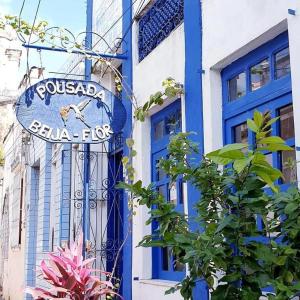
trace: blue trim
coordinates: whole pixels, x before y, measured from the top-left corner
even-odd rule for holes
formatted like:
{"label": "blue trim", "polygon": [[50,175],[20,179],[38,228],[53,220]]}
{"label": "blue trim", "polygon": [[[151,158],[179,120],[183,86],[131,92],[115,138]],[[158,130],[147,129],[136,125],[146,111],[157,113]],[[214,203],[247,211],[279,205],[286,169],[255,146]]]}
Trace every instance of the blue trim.
{"label": "blue trim", "polygon": [[[89,208],[89,192],[90,170],[90,145],[85,143],[84,148],[84,175],[83,198],[84,199],[83,206],[83,211],[82,215],[83,219],[82,221],[83,231],[83,239],[84,243],[83,248],[83,252],[84,258],[86,254],[85,247],[86,249],[85,241],[89,240],[90,226],[89,221],[90,223]],[[85,49],[92,49],[92,42],[93,20],[93,0],[87,0],[86,15],[86,28]],[[85,80],[89,81],[91,78],[92,60],[85,58]]]}
{"label": "blue trim", "polygon": [[50,228],[50,213],[51,197],[51,193],[46,191],[51,191],[52,187],[51,181],[52,173],[52,165],[46,163],[50,160],[51,162],[52,152],[52,144],[50,143],[45,143],[45,152],[44,171],[45,169],[44,176],[44,184],[43,199],[42,203],[43,207],[43,218],[44,226],[42,231],[43,233],[43,238],[42,242],[43,246],[43,252],[49,251],[50,243],[49,244]]}
{"label": "blue trim", "polygon": [[[84,55],[86,54],[90,56],[96,57],[116,59],[126,59],[127,57],[127,56],[120,54],[110,54],[100,53],[96,53],[92,51],[85,51],[83,54],[83,51],[79,50],[72,50],[71,53],[74,54],[79,54]],[[22,44],[23,47],[33,49],[51,51],[58,52],[62,52],[69,53],[69,51],[65,49],[48,47],[44,46],[31,45],[27,44]],[[91,48],[86,48],[89,49]]]}
{"label": "blue trim", "polygon": [[[288,33],[284,32],[269,42],[252,51],[248,54],[232,63],[221,72],[222,78],[222,85],[223,103],[224,111],[223,116],[225,120],[239,114],[246,110],[248,110],[281,96],[286,93],[291,92],[291,76],[289,75],[279,79],[275,80],[274,56],[280,51],[287,47],[288,47]],[[250,86],[250,68],[262,60],[268,57],[270,65],[270,80],[266,85],[255,91],[251,91]],[[247,90],[245,95],[229,103],[228,80],[242,72],[246,72],[247,84]]]}
{"label": "blue trim", "polygon": [[61,191],[59,223],[59,242],[66,241],[70,240],[70,208],[71,186],[71,172],[72,174],[71,165],[71,144],[66,144],[61,152],[62,157],[61,162]]}
{"label": "blue trim", "polygon": [[166,148],[166,146],[169,142],[170,136],[166,134],[164,134],[162,138],[158,140],[155,140],[154,135],[154,125],[162,121],[169,115],[176,112],[177,110],[181,110],[181,102],[180,100],[176,100],[175,102],[169,105],[151,117],[151,152],[154,153],[161,150],[161,149]]}
{"label": "blue trim", "polygon": [[[126,85],[128,86],[128,90],[131,91],[132,89],[132,67],[133,69],[132,62],[132,0],[122,0],[123,19],[122,20],[122,30],[123,42],[122,46],[123,52],[127,54],[128,59],[123,61],[122,66],[122,73],[126,81]],[[123,275],[124,281],[122,287],[122,295],[124,299],[131,300],[132,298],[132,232],[130,229],[130,233],[126,242],[123,249]],[[122,100],[126,109],[127,113],[127,120],[123,132],[125,139],[131,136],[132,128],[132,105],[127,93],[123,89],[122,94]],[[124,220],[123,227],[123,239],[125,239],[127,232],[131,227],[131,223],[132,221],[128,219],[129,212],[128,205],[128,197],[125,193],[123,200],[124,202],[123,209],[123,214]],[[124,150],[123,152],[125,156],[128,155],[129,150],[124,144]]]}
{"label": "blue trim", "polygon": [[[156,188],[162,188],[166,201],[170,201],[168,190],[170,181],[170,177],[164,176],[161,178],[157,178],[157,169],[156,164],[163,156],[165,159],[168,153],[167,149],[170,139],[170,134],[166,131],[167,117],[175,115],[180,122],[180,124],[176,125],[176,131],[181,131],[181,103],[180,99],[175,101],[151,117],[151,173],[152,183],[154,183]],[[173,271],[173,264],[174,260],[172,255],[169,256],[168,265],[170,269],[165,271],[163,268],[163,262],[162,247],[152,247],[152,278],[157,279],[161,279],[173,281],[181,281],[185,276],[185,271]],[[180,189],[180,179],[178,179],[176,183],[177,193],[177,204],[175,209],[178,211],[184,212],[183,202],[181,200],[182,195]],[[163,132],[161,138],[155,140],[155,129],[156,125],[163,121]],[[157,228],[158,224],[154,222],[152,225],[152,231]]]}
{"label": "blue trim", "polygon": [[[186,125],[186,130],[198,133],[191,138],[199,144],[199,154],[195,157],[200,162],[204,149],[203,113],[202,79],[202,12],[201,1],[197,0],[188,0],[184,2],[184,20],[185,42],[185,103]],[[195,212],[194,207],[200,196],[199,192],[189,183],[187,188],[188,206],[188,212],[190,217],[195,216]],[[193,295],[193,299],[209,299],[209,294],[207,286],[204,281],[199,281],[196,285]],[[196,224],[190,224],[190,228],[194,230],[198,229]]]}
{"label": "blue trim", "polygon": [[292,9],[288,9],[288,13],[291,15],[296,16],[296,10]]}
{"label": "blue trim", "polygon": [[[36,274],[35,270],[37,261],[37,226],[39,221],[38,218],[38,208],[40,188],[40,169],[32,166],[29,173],[30,179],[30,187],[26,201],[29,205],[29,208],[27,212],[26,223],[26,234],[25,257],[25,270],[24,277],[25,285],[34,287],[36,283]],[[25,294],[24,299],[33,299],[29,294]]]}
{"label": "blue trim", "polygon": [[[253,117],[254,110],[258,110],[262,112],[269,110],[272,118],[279,116],[279,109],[292,104],[292,97],[291,76],[290,74],[280,79],[276,79],[275,74],[275,55],[280,51],[288,47],[288,35],[286,31],[269,42],[259,47],[243,57],[234,62],[222,71],[223,103],[223,130],[224,144],[234,143],[234,127],[245,122],[249,118]],[[228,80],[237,74],[237,72],[245,71],[250,78],[250,68],[262,59],[268,56],[270,64],[270,82],[256,91],[251,92],[249,85],[245,96],[230,102],[228,96]],[[272,153],[273,166],[279,169],[282,168],[281,153]],[[280,128],[279,121],[272,125],[273,134],[280,136]],[[287,184],[281,184],[281,181],[277,181],[282,191],[286,190],[291,185]],[[248,130],[248,143],[253,143],[254,136],[250,130]],[[289,146],[295,147],[295,137],[286,141]]]}
{"label": "blue trim", "polygon": [[[115,185],[123,180],[122,155],[122,150],[112,154],[109,154],[108,158],[109,162],[108,175],[108,184],[109,190],[107,200],[107,241],[112,242],[114,246],[115,244],[117,249],[114,249],[114,247],[107,247],[106,252],[107,257],[115,257],[119,247],[121,245],[123,237],[123,221],[126,216],[120,215],[120,212],[123,212],[124,203],[120,200],[124,199],[124,191],[116,188]],[[121,262],[122,260],[123,254],[122,252],[118,259],[117,267],[114,276],[121,280],[123,271],[123,266]],[[115,262],[115,260],[108,259],[106,262],[106,272],[112,272]],[[122,285],[127,283],[126,279],[121,282],[121,291],[122,289]]]}

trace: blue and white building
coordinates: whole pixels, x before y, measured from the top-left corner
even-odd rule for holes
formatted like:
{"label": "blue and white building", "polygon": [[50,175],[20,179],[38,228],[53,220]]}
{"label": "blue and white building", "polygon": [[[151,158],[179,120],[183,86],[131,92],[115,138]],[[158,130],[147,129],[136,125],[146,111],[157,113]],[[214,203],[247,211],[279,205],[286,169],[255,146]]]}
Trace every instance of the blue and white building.
{"label": "blue and white building", "polygon": [[[163,107],[154,108],[149,118],[135,129],[138,152],[144,154],[136,160],[138,176],[146,184],[154,181],[161,191],[170,198],[170,190],[167,180],[155,169],[156,161],[166,155],[166,148],[168,141],[168,120],[179,118],[182,130],[198,132],[196,139],[203,154],[219,148],[228,143],[244,141],[252,138],[246,126],[246,119],[252,116],[255,109],[262,111],[270,110],[273,116],[280,116],[279,126],[274,125],[273,132],[286,140],[289,145],[295,148],[295,152],[284,152],[277,154],[267,154],[270,161],[284,172],[285,181],[280,183],[284,187],[297,178],[298,169],[292,170],[285,167],[289,158],[299,159],[296,134],[299,129],[298,120],[293,116],[300,113],[297,102],[292,100],[299,94],[297,82],[300,44],[298,36],[299,16],[299,4],[286,1],[277,2],[275,6],[273,1],[195,1],[158,1],[148,4],[133,27],[133,90],[141,106],[153,92],[160,90],[162,80],[169,76],[184,84],[185,94],[179,99],[172,99]],[[143,226],[149,214],[144,208],[140,208],[133,222],[133,247],[132,276],[133,280],[132,291],[133,299],[158,299],[163,298],[164,291],[186,275],[187,270],[182,266],[174,265],[172,255],[165,249],[133,248],[143,236],[150,233],[152,228]],[[197,197],[193,190],[179,182],[177,192],[177,208],[191,215],[193,214],[193,202]],[[195,292],[195,299],[208,299],[208,291],[204,284],[199,284]],[[181,299],[179,293],[166,297],[172,299]],[[158,25],[166,17],[170,23]],[[181,6],[181,12],[175,9]]]}
{"label": "blue and white building", "polygon": [[[145,122],[134,124],[133,135],[138,155],[134,161],[136,179],[140,179],[146,184],[154,182],[159,190],[183,212],[193,216],[193,206],[199,195],[187,185],[179,181],[173,191],[168,181],[155,167],[158,160],[165,155],[171,129],[169,124],[176,121],[177,130],[198,132],[194,139],[199,145],[201,154],[217,149],[228,143],[251,140],[245,121],[253,115],[254,110],[271,111],[272,116],[280,116],[279,124],[273,127],[274,133],[284,138],[296,151],[276,154],[266,154],[273,165],[283,170],[285,181],[280,183],[283,189],[300,175],[298,166],[293,170],[286,168],[286,163],[290,158],[300,160],[299,149],[300,117],[300,87],[298,83],[300,79],[300,1],[252,0],[201,0],[120,0],[106,1],[94,0],[93,20],[94,31],[107,37],[109,47],[100,42],[97,46],[103,52],[109,53],[117,50],[127,57],[122,60],[112,60],[112,64],[121,72],[140,106],[148,100],[151,94],[161,90],[162,81],[170,77],[183,84],[185,92],[181,99],[167,99],[163,106],[154,107]],[[97,267],[112,269],[118,248],[126,241],[117,265],[117,275],[122,279],[121,292],[126,300],[182,299],[179,293],[165,296],[164,292],[183,278],[189,272],[184,266],[175,263],[171,254],[165,249],[153,249],[136,247],[142,237],[151,232],[151,226],[144,225],[149,216],[146,208],[140,206],[132,220],[128,220],[127,195],[114,189],[114,183],[123,179],[121,157],[128,152],[123,140],[130,135],[132,128],[132,107],[124,90],[121,98],[126,107],[128,118],[122,136],[117,136],[112,144],[94,145],[91,149],[90,163],[91,167],[89,254],[95,256]],[[63,244],[76,237],[82,221],[83,159],[86,151],[79,145],[66,146],[49,144],[32,137],[27,144],[26,187],[25,208],[26,230],[24,271],[24,285],[42,285],[34,271],[34,266],[59,244]],[[94,60],[92,79],[115,92],[115,79],[112,73]],[[195,289],[195,300],[209,300],[209,292],[204,282],[200,282]],[[170,194],[176,190],[176,198]]]}

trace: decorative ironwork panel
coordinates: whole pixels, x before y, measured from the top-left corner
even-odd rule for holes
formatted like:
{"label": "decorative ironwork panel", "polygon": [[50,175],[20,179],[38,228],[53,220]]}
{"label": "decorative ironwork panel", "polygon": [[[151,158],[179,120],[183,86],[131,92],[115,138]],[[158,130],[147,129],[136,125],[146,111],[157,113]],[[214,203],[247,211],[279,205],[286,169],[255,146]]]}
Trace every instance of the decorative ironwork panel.
{"label": "decorative ironwork panel", "polygon": [[94,263],[94,268],[104,270],[111,272],[114,270],[114,276],[122,283],[122,251],[121,246],[123,242],[123,192],[115,186],[123,179],[122,152],[117,150],[122,146],[123,140],[121,133],[111,141],[99,144],[93,147],[97,151],[86,152],[79,149],[68,151],[68,155],[71,159],[65,162],[65,168],[70,171],[70,178],[63,178],[64,183],[68,192],[63,194],[63,201],[69,203],[69,240],[75,240],[80,233],[85,215],[83,212],[84,192],[84,176],[83,172],[85,159],[89,160],[90,167],[89,178],[89,219],[84,219],[90,228],[87,239],[88,243],[86,250],[87,257],[95,258]]}
{"label": "decorative ironwork panel", "polygon": [[184,16],[184,0],[157,0],[154,4],[149,10],[139,21],[139,35],[138,39],[139,57],[140,62],[167,37],[176,27],[182,23]]}

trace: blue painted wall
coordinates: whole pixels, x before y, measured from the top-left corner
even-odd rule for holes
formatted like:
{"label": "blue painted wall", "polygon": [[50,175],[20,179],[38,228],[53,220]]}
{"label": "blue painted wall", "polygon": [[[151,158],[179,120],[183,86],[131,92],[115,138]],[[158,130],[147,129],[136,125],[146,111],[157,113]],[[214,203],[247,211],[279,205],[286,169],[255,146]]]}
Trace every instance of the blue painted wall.
{"label": "blue painted wall", "polygon": [[[27,211],[26,234],[25,259],[25,285],[27,286],[34,287],[36,282],[36,276],[35,272],[36,266],[36,252],[37,234],[38,212],[39,184],[39,168],[31,167],[30,171],[27,176],[27,180],[30,184],[30,191],[26,200]],[[25,300],[33,298],[29,295],[25,295]]]}
{"label": "blue painted wall", "polygon": [[60,203],[59,236],[59,240],[60,242],[69,240],[70,236],[69,237],[70,227],[70,209],[71,187],[71,145],[64,145],[64,149],[61,154],[62,155],[61,166],[61,194]]}
{"label": "blue painted wall", "polygon": [[[185,98],[186,130],[198,133],[191,138],[199,144],[199,154],[196,158],[200,161],[204,150],[203,113],[202,82],[202,21],[201,4],[200,0],[189,0],[184,2],[184,19],[185,41]],[[200,196],[199,192],[190,185],[188,183],[188,212],[191,217],[195,215],[194,205],[198,200]],[[204,300],[209,298],[207,286],[206,286],[205,282],[199,282],[194,291],[194,300]],[[190,223],[191,229],[196,229],[196,224]]]}

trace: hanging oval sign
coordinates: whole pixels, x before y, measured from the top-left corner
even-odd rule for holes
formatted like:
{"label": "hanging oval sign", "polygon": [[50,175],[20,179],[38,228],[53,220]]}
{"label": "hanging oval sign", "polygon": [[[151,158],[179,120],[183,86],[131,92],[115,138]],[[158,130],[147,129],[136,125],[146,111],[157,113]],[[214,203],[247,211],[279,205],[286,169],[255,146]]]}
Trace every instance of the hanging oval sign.
{"label": "hanging oval sign", "polygon": [[17,103],[16,113],[18,121],[28,131],[36,136],[49,142],[62,143],[100,143],[109,139],[115,134],[119,133],[124,127],[126,120],[126,110],[123,104],[119,98],[96,82],[53,78],[43,80],[30,87],[22,94]]}

